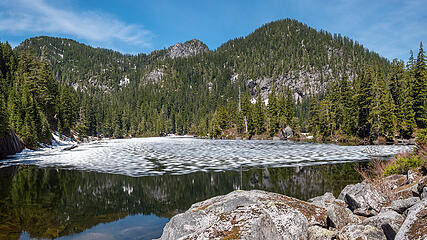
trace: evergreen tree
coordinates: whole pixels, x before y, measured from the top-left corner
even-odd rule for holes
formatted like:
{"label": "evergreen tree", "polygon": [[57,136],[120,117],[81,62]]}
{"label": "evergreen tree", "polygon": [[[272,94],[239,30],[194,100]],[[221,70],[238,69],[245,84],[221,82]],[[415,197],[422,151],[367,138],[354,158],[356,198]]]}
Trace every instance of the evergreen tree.
{"label": "evergreen tree", "polygon": [[276,93],[275,88],[276,88],[275,85],[274,85],[270,94],[269,93],[268,102],[268,107],[267,105],[269,120],[269,128],[270,136],[274,136],[275,134],[279,129],[279,111]]}
{"label": "evergreen tree", "polygon": [[423,48],[422,42],[421,41],[419,51],[414,72],[415,83],[414,86],[414,102],[415,118],[418,128],[427,128],[427,106],[426,108],[427,101],[427,69],[426,60]]}
{"label": "evergreen tree", "polygon": [[265,117],[263,104],[264,102],[262,101],[261,92],[260,88],[258,87],[257,95],[257,99],[255,104],[254,113],[254,121],[256,130],[256,134],[261,134],[265,132]]}
{"label": "evergreen tree", "polygon": [[383,136],[389,139],[393,139],[394,137],[396,118],[394,112],[394,105],[392,95],[386,82],[381,71],[376,73],[372,87],[372,100],[370,109],[369,121],[371,128],[372,136],[375,137]]}

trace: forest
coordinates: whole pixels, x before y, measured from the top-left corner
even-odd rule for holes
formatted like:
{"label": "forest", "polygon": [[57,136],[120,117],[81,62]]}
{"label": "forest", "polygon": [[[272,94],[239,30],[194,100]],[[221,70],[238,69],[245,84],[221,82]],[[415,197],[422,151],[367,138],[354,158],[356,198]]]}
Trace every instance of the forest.
{"label": "forest", "polygon": [[50,143],[53,131],[80,139],[90,136],[116,137],[163,136],[167,134],[190,134],[212,138],[220,138],[229,136],[249,138],[278,136],[281,129],[290,126],[296,133],[309,132],[319,141],[346,141],[350,140],[370,142],[380,139],[389,141],[413,138],[418,130],[426,128],[427,78],[426,56],[421,42],[416,55],[411,51],[406,64],[401,60],[390,61],[365,48],[357,42],[343,36],[313,29],[295,20],[287,19],[265,24],[246,37],[230,40],[218,48],[189,57],[167,58],[167,49],[155,51],[149,54],[126,55],[110,50],[95,48],[67,39],[48,37],[39,37],[28,39],[14,49],[7,43],[0,43],[0,138],[12,128],[28,147],[36,148],[42,143]]}

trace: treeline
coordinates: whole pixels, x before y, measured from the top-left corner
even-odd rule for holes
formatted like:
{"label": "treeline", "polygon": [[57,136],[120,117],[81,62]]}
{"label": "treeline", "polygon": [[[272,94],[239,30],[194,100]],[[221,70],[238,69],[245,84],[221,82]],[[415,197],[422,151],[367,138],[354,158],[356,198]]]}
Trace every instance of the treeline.
{"label": "treeline", "polygon": [[353,82],[349,82],[344,76],[340,81],[331,83],[326,96],[312,100],[310,131],[325,140],[340,135],[347,137],[355,137],[372,140],[382,137],[388,140],[392,140],[396,137],[403,138],[411,138],[416,128],[425,128],[427,124],[426,106],[427,100],[427,72],[425,54],[421,42],[418,57],[414,59],[412,52],[406,67],[402,61],[394,60],[387,72],[375,65],[371,66],[365,66],[363,73]]}

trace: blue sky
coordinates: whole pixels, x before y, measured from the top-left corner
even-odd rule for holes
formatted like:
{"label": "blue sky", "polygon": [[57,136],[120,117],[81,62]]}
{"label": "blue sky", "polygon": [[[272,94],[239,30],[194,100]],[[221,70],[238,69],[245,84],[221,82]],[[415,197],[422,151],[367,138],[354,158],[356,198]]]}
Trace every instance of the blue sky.
{"label": "blue sky", "polygon": [[71,38],[95,47],[110,48],[121,52],[134,54],[142,52],[148,53],[153,50],[165,48],[175,43],[197,38],[207,44],[210,49],[214,49],[233,38],[247,35],[260,26],[271,21],[287,18],[296,19],[312,27],[347,36],[390,59],[395,57],[407,61],[411,48],[417,54],[420,41],[427,42],[427,0],[333,0],[329,1],[315,0],[258,0],[174,1],[158,0],[154,1],[108,0],[0,0],[0,41],[8,41],[14,46],[29,37],[43,35]]}

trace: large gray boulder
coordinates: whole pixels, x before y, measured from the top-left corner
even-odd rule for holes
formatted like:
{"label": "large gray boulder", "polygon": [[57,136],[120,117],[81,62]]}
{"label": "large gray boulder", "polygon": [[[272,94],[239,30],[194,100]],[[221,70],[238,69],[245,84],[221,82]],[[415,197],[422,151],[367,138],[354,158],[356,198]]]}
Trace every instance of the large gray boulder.
{"label": "large gray boulder", "polygon": [[412,198],[403,199],[399,199],[391,202],[391,209],[401,214],[406,210],[416,204],[416,203],[421,200],[417,197],[410,197]]}
{"label": "large gray boulder", "polygon": [[427,239],[427,199],[423,199],[423,200],[419,202],[413,206],[408,210],[408,213],[406,218],[396,236],[395,240],[423,240]]}
{"label": "large gray boulder", "polygon": [[358,208],[363,208],[372,209],[378,212],[380,211],[382,206],[388,201],[386,197],[376,188],[370,184],[365,181],[354,185],[349,185],[345,187],[341,193],[338,198],[346,202],[351,210],[355,211],[354,210]]}
{"label": "large gray boulder", "polygon": [[256,190],[250,191],[235,191],[226,195],[215,197],[199,203],[193,204],[191,208],[184,213],[174,216],[166,226],[160,239],[220,239],[224,238],[241,239],[308,239],[309,226],[327,226],[327,221],[326,210],[309,203],[305,202],[279,194]]}
{"label": "large gray boulder", "polygon": [[370,217],[366,219],[362,222],[362,225],[370,225],[375,227],[379,229],[382,229],[388,240],[389,239],[395,239],[396,234],[399,229],[404,221],[404,217],[396,212],[392,210],[381,212],[376,216]]}
{"label": "large gray boulder", "polygon": [[369,225],[348,225],[342,229],[341,230],[338,234],[337,239],[342,240],[371,240],[376,239],[374,240],[379,240],[383,239],[386,240],[385,236],[381,230],[373,226]]}

